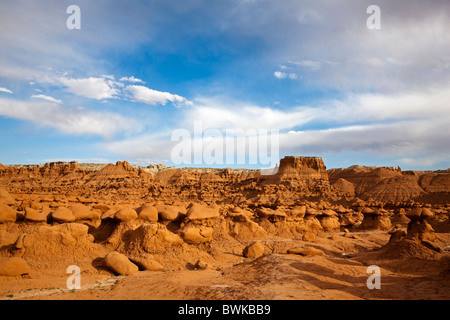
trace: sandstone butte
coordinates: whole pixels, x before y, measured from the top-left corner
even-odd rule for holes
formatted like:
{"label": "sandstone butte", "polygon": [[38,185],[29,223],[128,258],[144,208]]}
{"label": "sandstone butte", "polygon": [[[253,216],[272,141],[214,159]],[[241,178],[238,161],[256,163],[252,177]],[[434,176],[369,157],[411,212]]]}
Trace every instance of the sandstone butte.
{"label": "sandstone butte", "polygon": [[[383,261],[400,261],[389,270],[404,272],[406,259],[417,259],[407,265],[422,270],[422,259],[434,274],[444,274],[443,283],[448,283],[450,236],[450,169],[435,171],[403,171],[399,168],[354,166],[343,169],[327,169],[321,157],[284,157],[274,172],[242,169],[167,168],[163,165],[133,166],[124,160],[113,164],[86,164],[60,162],[37,165],[0,165],[0,263],[5,270],[0,278],[0,298],[13,290],[1,279],[9,277],[38,279],[50,274],[61,276],[69,265],[77,264],[89,274],[108,275],[129,275],[146,270],[150,272],[200,270],[207,272],[222,270],[235,281],[249,282],[238,274],[264,274],[266,265],[269,270],[291,259],[288,265],[301,268],[293,262],[311,259],[322,265],[317,272],[339,268],[351,259],[358,259],[347,268]],[[245,295],[227,297],[265,299],[256,288]],[[18,258],[25,267],[16,275],[10,270]],[[327,257],[347,258],[333,267]],[[170,298],[181,298],[172,291]],[[193,294],[191,298],[209,298]],[[450,298],[448,290],[441,297]],[[331,297],[350,297],[341,291],[342,296]],[[441,284],[433,292],[440,292]],[[411,292],[404,289],[405,296]]]}

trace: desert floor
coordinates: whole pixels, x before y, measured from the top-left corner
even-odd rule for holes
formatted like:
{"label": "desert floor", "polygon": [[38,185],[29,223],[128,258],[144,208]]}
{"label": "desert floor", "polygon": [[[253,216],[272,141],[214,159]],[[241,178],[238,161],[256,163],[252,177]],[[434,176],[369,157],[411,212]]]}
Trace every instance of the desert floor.
{"label": "desert floor", "polygon": [[[126,276],[115,276],[106,270],[90,268],[81,272],[81,289],[68,290],[66,283],[68,276],[64,270],[49,270],[31,273],[23,277],[0,277],[0,299],[65,300],[185,300],[245,300],[346,299],[450,299],[450,254],[447,249],[439,260],[430,260],[414,258],[398,260],[391,260],[375,258],[377,250],[390,239],[386,232],[374,231],[363,232],[352,233],[356,239],[337,233],[317,237],[315,243],[286,239],[268,240],[263,243],[273,251],[257,259],[243,258],[231,253],[224,253],[214,269],[200,270],[187,266],[187,270],[154,272],[150,271],[142,271]],[[378,265],[381,271],[380,289],[368,289],[366,283],[371,274],[366,272],[369,265]],[[326,254],[319,256],[304,256],[286,253],[286,247],[313,247],[321,250]],[[449,243],[450,234],[439,234],[438,239],[443,243]],[[237,261],[233,264],[227,263],[227,260]]]}

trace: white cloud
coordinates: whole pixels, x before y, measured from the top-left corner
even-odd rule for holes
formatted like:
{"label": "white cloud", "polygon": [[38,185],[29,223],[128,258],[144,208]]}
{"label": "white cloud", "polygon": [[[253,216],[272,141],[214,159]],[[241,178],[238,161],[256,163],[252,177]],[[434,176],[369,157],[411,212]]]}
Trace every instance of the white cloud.
{"label": "white cloud", "polygon": [[116,113],[91,111],[80,108],[66,108],[54,103],[44,102],[27,102],[9,99],[0,99],[0,115],[16,119],[32,121],[39,126],[46,126],[54,128],[65,134],[78,135],[96,135],[106,137],[110,137],[119,133],[131,133],[140,131],[142,127],[139,122]]}
{"label": "white cloud", "polygon": [[275,71],[274,74],[275,77],[279,79],[285,79],[287,77],[287,73],[279,71]]}
{"label": "white cloud", "polygon": [[304,124],[314,119],[316,112],[313,108],[303,108],[299,107],[288,110],[281,110],[268,107],[261,107],[254,104],[215,97],[216,98],[197,98],[193,107],[187,110],[183,125],[190,125],[197,121],[202,121],[204,128],[227,129],[262,129],[262,128],[283,130]]}
{"label": "white cloud", "polygon": [[191,106],[192,102],[181,96],[167,92],[163,92],[151,89],[147,87],[138,85],[129,85],[124,90],[131,94],[132,98],[136,101],[151,105],[165,105],[168,101],[172,102],[176,106]]}
{"label": "white cloud", "polygon": [[[185,109],[179,113],[178,128],[188,130],[193,138],[195,134],[194,124],[200,122],[203,133],[210,129],[216,129],[224,135],[227,130],[239,129],[245,131],[251,129],[278,129],[280,133],[280,155],[302,154],[324,156],[352,153],[365,157],[369,156],[380,159],[390,159],[401,165],[408,167],[414,166],[419,167],[448,166],[448,151],[450,147],[450,140],[447,133],[450,126],[450,114],[447,103],[450,99],[450,88],[434,88],[417,92],[390,94],[366,94],[352,95],[340,101],[325,101],[319,106],[302,106],[284,110],[273,107],[263,107],[250,103],[235,101],[221,97],[195,99],[192,108]],[[133,159],[150,159],[169,160],[174,143],[170,141],[170,136],[166,131],[159,134],[145,134],[118,141],[109,141],[103,145],[107,151]],[[309,129],[306,125],[316,128],[318,125],[324,129]]]}
{"label": "white cloud", "polygon": [[322,65],[322,63],[317,61],[305,60],[303,60],[298,62],[296,61],[289,61],[289,63],[300,66],[309,68],[314,71],[320,69]]}
{"label": "white cloud", "polygon": [[295,73],[288,73],[280,71],[275,71],[274,74],[275,77],[279,79],[284,79],[288,78],[292,80],[295,80],[299,78],[299,76]]}
{"label": "white cloud", "polygon": [[146,159],[150,163],[162,163],[170,160],[172,148],[177,144],[171,141],[171,133],[162,133],[160,134],[144,134],[117,141],[107,141],[100,146],[105,149],[107,152],[121,156],[129,159],[133,159],[133,161],[140,159]]}
{"label": "white cloud", "polygon": [[46,95],[41,94],[39,95],[32,95],[31,98],[34,98],[46,100],[51,102],[59,104],[63,102],[62,101]]}
{"label": "white cloud", "polygon": [[139,83],[143,83],[145,82],[140,79],[136,78],[133,76],[129,77],[124,77],[120,78],[120,81],[126,82]]}
{"label": "white cloud", "polygon": [[446,152],[450,147],[450,140],[442,133],[450,124],[449,118],[438,121],[434,120],[417,120],[397,122],[385,124],[379,124],[352,126],[320,130],[298,131],[291,131],[280,136],[280,143],[284,153],[325,154],[353,151],[381,157],[396,157],[402,159],[408,164],[406,160],[419,155],[423,157],[421,161],[425,163],[424,159],[428,159],[429,164],[435,163],[439,158],[441,162],[445,157]]}
{"label": "white cloud", "polygon": [[119,94],[119,90],[114,87],[116,83],[109,78],[103,77],[93,77],[78,79],[73,79],[62,77],[55,79],[59,82],[65,86],[67,91],[76,95],[99,100],[104,99],[115,98]]}
{"label": "white cloud", "polygon": [[2,87],[0,87],[0,92],[4,92],[7,93],[12,94],[14,93],[10,90],[6,88]]}

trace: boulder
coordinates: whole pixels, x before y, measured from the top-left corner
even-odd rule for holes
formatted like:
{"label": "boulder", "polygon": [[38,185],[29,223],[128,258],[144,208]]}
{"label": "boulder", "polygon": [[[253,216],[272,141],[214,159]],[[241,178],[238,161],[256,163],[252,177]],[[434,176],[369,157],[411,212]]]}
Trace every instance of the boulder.
{"label": "boulder", "polygon": [[153,222],[157,222],[158,220],[158,210],[152,205],[145,204],[139,208],[137,212],[138,214],[138,218],[146,221]]}
{"label": "boulder", "polygon": [[192,244],[196,244],[208,242],[212,241],[213,237],[213,228],[209,227],[201,226],[187,226],[181,230],[180,233],[181,238],[186,242]]}
{"label": "boulder", "polygon": [[65,207],[60,207],[54,211],[51,215],[53,220],[60,222],[67,223],[73,222],[75,221],[75,217],[70,209],[69,209]]}
{"label": "boulder", "polygon": [[211,266],[209,264],[202,260],[197,260],[196,265],[195,263],[194,268],[201,270],[204,270],[211,269]]}
{"label": "boulder", "polygon": [[322,227],[324,231],[329,232],[335,231],[340,229],[340,224],[339,219],[336,215],[332,216],[323,215],[318,218]]}
{"label": "boulder", "polygon": [[305,241],[310,242],[314,242],[316,239],[316,237],[314,233],[310,232],[307,232],[303,235],[302,240]]}
{"label": "boulder", "polygon": [[122,221],[130,221],[134,220],[138,218],[138,216],[137,212],[133,209],[129,207],[124,207],[116,212],[114,216],[114,219]]}
{"label": "boulder", "polygon": [[112,251],[106,255],[103,259],[103,266],[108,269],[117,274],[122,275],[129,275],[138,272],[139,270],[138,266],[133,263],[124,255],[116,251]]}
{"label": "boulder", "polygon": [[17,218],[17,212],[6,204],[0,203],[0,223],[13,222],[15,222]]}
{"label": "boulder", "polygon": [[130,257],[130,261],[137,265],[140,269],[150,271],[163,271],[165,267],[158,262],[151,256],[149,255],[145,255],[147,256],[135,257]]}
{"label": "boulder", "polygon": [[306,248],[292,248],[287,251],[287,253],[292,254],[296,254],[304,256],[320,256],[324,255],[324,252],[322,250],[310,247]]}
{"label": "boulder", "polygon": [[264,253],[265,247],[262,243],[258,242],[255,242],[251,244],[244,248],[243,253],[244,256],[248,258],[257,258],[261,257]]}
{"label": "boulder", "polygon": [[3,260],[0,261],[0,276],[19,276],[25,274],[29,274],[30,272],[30,268],[28,264],[24,259],[17,257],[14,257]]}
{"label": "boulder", "polygon": [[217,207],[201,205],[202,204],[193,203],[188,210],[186,215],[189,220],[201,220],[218,218],[220,215],[219,211]]}
{"label": "boulder", "polygon": [[159,219],[163,221],[173,221],[177,219],[180,215],[180,207],[176,206],[166,205],[157,204],[155,207],[157,210]]}
{"label": "boulder", "polygon": [[46,222],[47,220],[47,215],[45,212],[41,212],[37,210],[30,208],[26,208],[24,217],[26,221],[37,222]]}
{"label": "boulder", "polygon": [[76,203],[69,206],[69,208],[72,212],[72,213],[75,218],[75,220],[96,220],[100,219],[100,214],[97,212],[92,210],[88,207],[80,203]]}

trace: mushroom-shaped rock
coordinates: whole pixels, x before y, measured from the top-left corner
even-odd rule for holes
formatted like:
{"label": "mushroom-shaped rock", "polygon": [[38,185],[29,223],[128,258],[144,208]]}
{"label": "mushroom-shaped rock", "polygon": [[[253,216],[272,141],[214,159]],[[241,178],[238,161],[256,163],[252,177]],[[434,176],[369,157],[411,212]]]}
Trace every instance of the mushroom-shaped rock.
{"label": "mushroom-shaped rock", "polygon": [[428,223],[426,220],[434,216],[433,212],[427,208],[416,208],[406,212],[406,215],[410,220],[407,227],[407,234],[406,239],[418,239],[422,241],[435,241],[436,237],[434,230]]}
{"label": "mushroom-shaped rock", "polygon": [[210,206],[207,206],[196,203],[193,203],[188,210],[186,215],[189,220],[201,220],[218,218],[220,215],[218,208]]}
{"label": "mushroom-shaped rock", "polygon": [[116,212],[114,216],[114,219],[122,221],[130,221],[135,220],[138,216],[137,212],[133,209],[129,207],[124,207]]}
{"label": "mushroom-shaped rock", "polygon": [[70,209],[69,209],[65,207],[60,207],[54,211],[51,215],[53,220],[59,222],[68,223],[73,222],[75,221],[75,217]]}
{"label": "mushroom-shaped rock", "polygon": [[6,204],[0,203],[0,223],[13,222],[15,222],[17,217],[17,212]]}
{"label": "mushroom-shaped rock", "polygon": [[364,217],[362,213],[356,212],[347,212],[339,215],[339,220],[342,227],[349,227],[353,226],[362,221]]}
{"label": "mushroom-shaped rock", "polygon": [[335,231],[340,229],[340,224],[339,219],[336,212],[330,209],[326,209],[321,211],[322,213],[321,215],[317,216],[318,220],[319,220],[322,227],[323,227],[324,231],[328,232]]}
{"label": "mushroom-shaped rock", "polygon": [[14,257],[3,260],[0,261],[0,276],[19,276],[25,274],[29,274],[30,272],[30,268],[28,264],[24,259],[17,257]]}
{"label": "mushroom-shaped rock", "polygon": [[432,211],[427,208],[415,208],[406,212],[406,217],[410,219],[411,220],[419,220],[419,221],[428,219],[433,217],[434,215]]}
{"label": "mushroom-shaped rock", "polygon": [[393,216],[391,219],[392,224],[394,225],[399,224],[403,226],[406,226],[410,221],[410,219],[406,216],[405,211],[402,207],[401,209],[403,210],[398,210]]}
{"label": "mushroom-shaped rock", "polygon": [[362,211],[364,217],[360,227],[363,230],[369,230],[373,229],[380,230],[389,230],[392,226],[392,224],[387,214],[379,210],[374,210],[370,208],[364,208]]}
{"label": "mushroom-shaped rock", "polygon": [[324,252],[322,250],[310,247],[306,248],[292,248],[287,251],[287,253],[292,254],[296,254],[304,256],[320,256],[324,255]]}
{"label": "mushroom-shaped rock", "polygon": [[46,222],[47,220],[47,215],[45,212],[41,212],[38,210],[37,210],[30,208],[25,208],[25,213],[24,217],[26,221],[39,222]]}
{"label": "mushroom-shaped rock", "polygon": [[181,212],[180,210],[181,208],[177,206],[167,205],[158,204],[154,206],[157,209],[159,218],[160,219],[164,221],[171,221],[175,220],[180,216]]}
{"label": "mushroom-shaped rock", "polygon": [[265,247],[262,243],[258,242],[255,242],[251,244],[244,248],[243,253],[244,256],[248,258],[257,258],[261,257],[264,253]]}
{"label": "mushroom-shaped rock", "polygon": [[103,266],[117,274],[122,275],[129,275],[139,271],[138,266],[133,263],[124,255],[116,251],[112,251],[105,256],[103,260]]}
{"label": "mushroom-shaped rock", "polygon": [[179,235],[172,232],[167,229],[164,225],[157,223],[144,223],[134,230],[130,230],[127,237],[126,246],[126,250],[131,249],[138,250],[142,250],[146,252],[159,253],[163,253],[167,252],[168,247],[176,245],[183,245],[183,240]]}
{"label": "mushroom-shaped rock", "polygon": [[196,244],[208,242],[212,241],[213,237],[213,228],[209,227],[201,226],[191,226],[187,225],[180,231],[180,235],[183,240],[188,243],[192,244]]}
{"label": "mushroom-shaped rock", "polygon": [[138,218],[144,220],[152,222],[157,222],[158,220],[158,210],[152,205],[144,204],[144,205],[140,207],[137,211],[138,215]]}
{"label": "mushroom-shaped rock", "polygon": [[92,210],[88,207],[85,205],[80,203],[76,203],[69,206],[69,208],[72,212],[72,213],[75,218],[75,220],[96,220],[100,219],[100,214],[97,212]]}

